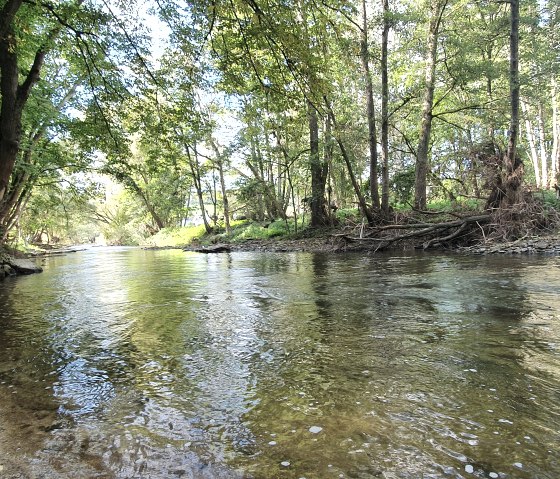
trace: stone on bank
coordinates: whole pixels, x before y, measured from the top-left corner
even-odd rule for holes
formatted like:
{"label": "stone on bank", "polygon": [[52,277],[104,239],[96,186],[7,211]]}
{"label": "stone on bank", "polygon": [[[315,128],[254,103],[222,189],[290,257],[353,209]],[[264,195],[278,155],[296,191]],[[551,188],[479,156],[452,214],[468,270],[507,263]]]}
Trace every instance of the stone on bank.
{"label": "stone on bank", "polygon": [[36,265],[33,261],[23,258],[15,258],[5,253],[0,253],[0,279],[17,274],[29,274],[38,273],[44,271],[41,267]]}

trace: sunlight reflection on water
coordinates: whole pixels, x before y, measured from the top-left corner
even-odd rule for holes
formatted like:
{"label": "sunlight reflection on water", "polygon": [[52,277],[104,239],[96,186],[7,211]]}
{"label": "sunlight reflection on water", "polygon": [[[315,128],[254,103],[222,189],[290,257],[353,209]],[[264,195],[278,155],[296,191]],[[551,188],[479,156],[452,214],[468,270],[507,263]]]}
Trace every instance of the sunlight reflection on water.
{"label": "sunlight reflection on water", "polygon": [[13,471],[25,463],[30,477],[51,473],[55,477],[307,477],[466,477],[555,477],[559,475],[560,409],[560,340],[559,259],[554,257],[490,258],[431,255],[381,256],[241,253],[217,255],[131,249],[103,249],[48,260],[43,274],[6,281],[0,291],[0,426],[9,435],[0,442],[0,454],[11,451]]}

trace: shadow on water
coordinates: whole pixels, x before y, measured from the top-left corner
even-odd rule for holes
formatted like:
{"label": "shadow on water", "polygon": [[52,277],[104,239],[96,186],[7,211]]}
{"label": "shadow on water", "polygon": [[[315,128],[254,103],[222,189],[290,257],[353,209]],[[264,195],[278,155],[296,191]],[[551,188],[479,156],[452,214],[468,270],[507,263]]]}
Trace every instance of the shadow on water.
{"label": "shadow on water", "polygon": [[558,477],[560,416],[558,392],[560,388],[559,264],[557,258],[473,258],[425,254],[386,256],[239,253],[219,255],[125,249],[109,249],[49,260],[43,274],[5,282],[0,292],[0,462],[5,477],[290,477],[465,477],[471,469],[476,477]]}

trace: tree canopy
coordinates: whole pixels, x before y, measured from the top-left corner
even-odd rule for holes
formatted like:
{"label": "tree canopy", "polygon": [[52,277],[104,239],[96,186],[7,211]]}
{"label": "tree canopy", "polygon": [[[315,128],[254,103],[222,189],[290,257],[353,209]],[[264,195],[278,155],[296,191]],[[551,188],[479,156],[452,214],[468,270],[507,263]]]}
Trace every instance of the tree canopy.
{"label": "tree canopy", "polygon": [[[230,227],[233,217],[249,217],[258,221],[308,217],[312,227],[333,224],[333,211],[356,207],[369,225],[383,224],[404,203],[423,211],[432,200],[445,199],[454,203],[477,200],[488,209],[510,207],[521,201],[524,188],[552,189],[558,183],[560,155],[558,1],[379,0],[328,0],[323,2],[296,0],[226,0],[140,3],[105,0],[38,1],[4,0],[0,3],[0,226],[3,243],[23,232],[30,238],[60,222],[52,220],[61,205],[71,205],[75,216],[115,226],[127,218],[143,236],[197,220],[208,232]],[[121,185],[124,201],[113,203],[105,185],[107,177]],[[38,213],[42,208],[54,213],[50,223]]]}

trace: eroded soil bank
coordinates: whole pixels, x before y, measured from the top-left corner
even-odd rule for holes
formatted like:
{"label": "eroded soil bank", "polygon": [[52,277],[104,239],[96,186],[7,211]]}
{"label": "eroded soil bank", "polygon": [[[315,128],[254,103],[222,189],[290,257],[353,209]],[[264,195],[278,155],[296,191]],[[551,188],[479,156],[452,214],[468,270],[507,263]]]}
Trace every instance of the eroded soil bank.
{"label": "eroded soil bank", "polygon": [[[362,241],[348,241],[338,234],[329,234],[314,237],[295,239],[248,240],[238,243],[222,243],[201,248],[200,246],[188,246],[183,249],[187,251],[208,250],[206,252],[240,251],[269,252],[313,252],[326,253],[361,252],[372,254],[379,251],[378,244],[366,239]],[[469,246],[454,247],[445,245],[440,245],[430,248],[430,250],[450,252],[457,252],[465,254],[560,254],[560,234],[552,234],[544,236],[537,236],[524,238],[514,241],[481,241]],[[383,251],[409,251],[423,248],[418,242],[408,241],[395,244]],[[217,251],[212,251],[216,246],[220,247]]]}

